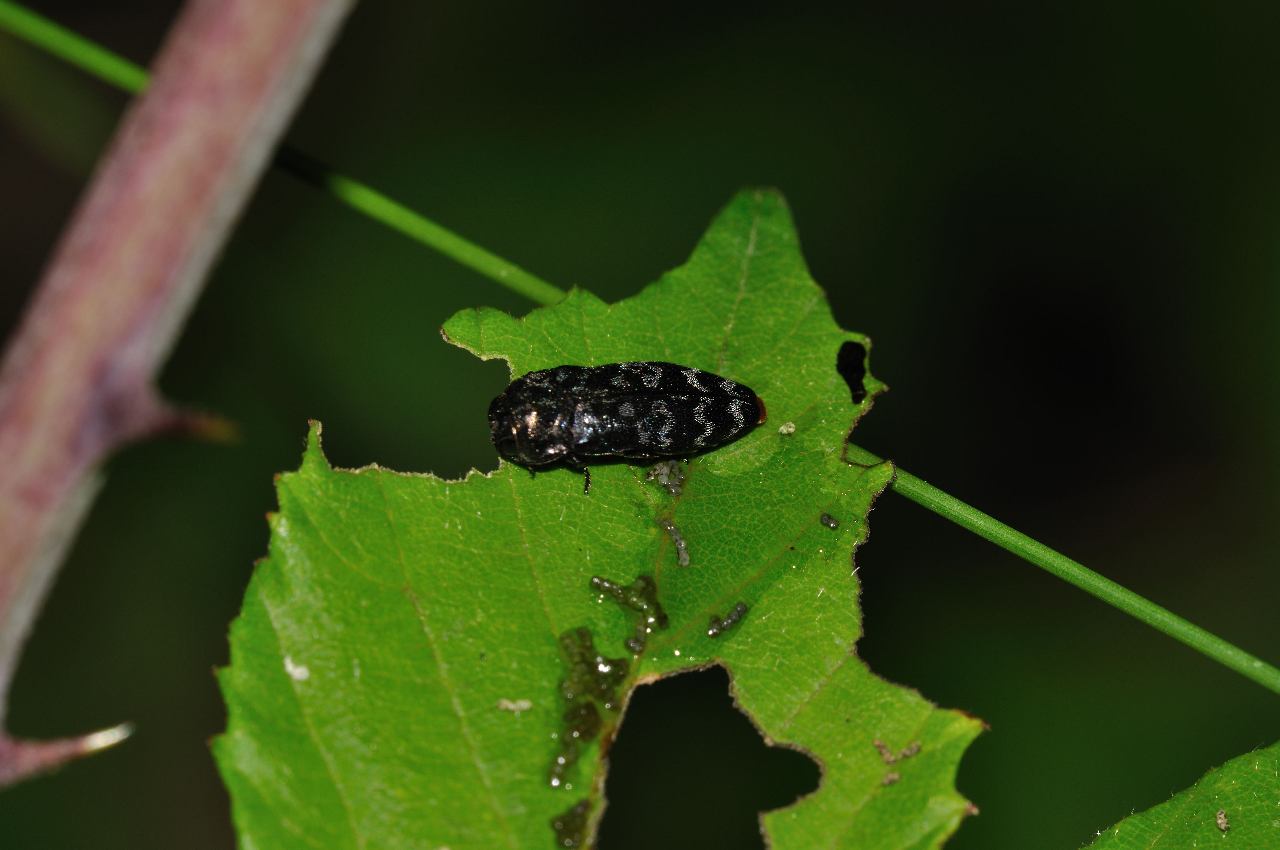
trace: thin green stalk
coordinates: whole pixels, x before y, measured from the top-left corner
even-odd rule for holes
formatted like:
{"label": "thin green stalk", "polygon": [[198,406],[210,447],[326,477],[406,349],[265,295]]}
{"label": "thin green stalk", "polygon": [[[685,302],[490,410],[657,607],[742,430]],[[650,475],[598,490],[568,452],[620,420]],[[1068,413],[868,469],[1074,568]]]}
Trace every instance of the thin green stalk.
{"label": "thin green stalk", "polygon": [[148,80],[148,74],[143,68],[65,28],[8,0],[0,0],[0,29],[26,41],[108,83],[131,93],[137,93],[144,88]]}
{"label": "thin green stalk", "polygon": [[[951,496],[899,468],[892,489],[906,497],[1096,597],[1280,695],[1280,670],[1270,665]],[[352,208],[486,276],[493,281],[542,305],[553,304],[566,293],[365,185],[341,174],[287,146],[277,156],[276,165],[320,188]],[[118,87],[135,93],[145,85],[148,76],[142,68],[7,0],[0,0],[0,27]],[[881,459],[861,448],[849,444],[846,457],[858,463],[880,463]]]}
{"label": "thin green stalk", "polygon": [[460,236],[366,185],[338,173],[294,148],[283,146],[276,157],[275,165],[326,192],[351,208],[443,254],[514,292],[542,305],[554,304],[565,296],[565,292]]}
{"label": "thin green stalk", "polygon": [[[1107,603],[1280,695],[1280,670],[1050,548],[899,468],[891,489],[907,498]],[[866,450],[851,444],[847,447],[846,458],[858,464],[868,465],[882,462],[881,458]]]}
{"label": "thin green stalk", "polygon": [[[565,296],[565,292],[432,221],[367,185],[338,173],[327,166],[288,146],[282,146],[274,162],[278,167],[323,190],[347,206],[487,277],[502,286],[539,304],[554,304]],[[132,93],[144,89],[149,77],[145,69],[81,36],[7,0],[0,0],[0,28],[78,67],[101,80]]]}

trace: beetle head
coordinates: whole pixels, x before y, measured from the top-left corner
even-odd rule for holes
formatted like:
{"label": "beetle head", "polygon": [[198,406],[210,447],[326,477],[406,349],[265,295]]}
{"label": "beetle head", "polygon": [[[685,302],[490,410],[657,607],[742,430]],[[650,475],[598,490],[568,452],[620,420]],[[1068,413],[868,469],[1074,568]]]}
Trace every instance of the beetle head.
{"label": "beetle head", "polygon": [[571,438],[569,422],[553,401],[523,400],[513,404],[506,394],[495,398],[489,409],[491,438],[499,454],[509,461],[528,467],[545,466],[564,459],[569,452]]}

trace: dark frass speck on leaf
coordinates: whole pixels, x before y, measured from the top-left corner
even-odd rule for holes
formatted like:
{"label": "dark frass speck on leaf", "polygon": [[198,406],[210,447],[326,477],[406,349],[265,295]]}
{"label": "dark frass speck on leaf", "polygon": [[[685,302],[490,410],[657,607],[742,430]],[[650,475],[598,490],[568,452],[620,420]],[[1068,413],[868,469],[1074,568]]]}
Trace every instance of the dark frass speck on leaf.
{"label": "dark frass speck on leaf", "polygon": [[590,808],[590,801],[587,797],[551,819],[551,825],[555,835],[555,846],[561,848],[579,848],[583,846]]}
{"label": "dark frass speck on leaf", "polygon": [[722,618],[712,614],[706,633],[708,637],[714,638],[735,627],[748,612],[748,607],[745,603],[740,601]]}
{"label": "dark frass speck on leaf", "polygon": [[894,764],[900,761],[912,758],[919,753],[922,748],[922,742],[917,740],[906,746],[901,751],[895,752],[882,740],[876,739],[872,743],[885,764]]}
{"label": "dark frass speck on leaf", "polygon": [[[560,463],[586,471],[588,463],[599,460],[647,461],[693,455],[732,441],[767,419],[764,402],[748,386],[703,370],[667,362],[649,361],[586,366],[566,365],[530,372],[512,382],[491,404],[488,413],[492,441],[502,458],[532,469]],[[590,486],[589,472],[584,489]]]}
{"label": "dark frass speck on leaf", "polygon": [[566,669],[565,678],[560,681],[560,692],[567,705],[558,735],[559,747],[548,771],[548,783],[554,788],[566,787],[565,776],[581,757],[582,748],[599,734],[601,723],[600,709],[614,713],[620,705],[618,690],[630,671],[630,663],[624,658],[606,658],[596,650],[591,631],[584,626],[564,632],[559,640]]}
{"label": "dark frass speck on leaf", "polygon": [[568,737],[582,741],[592,740],[598,734],[600,727],[600,713],[593,702],[575,702],[564,712],[563,719]]}
{"label": "dark frass speck on leaf", "polygon": [[668,618],[657,597],[657,588],[653,577],[642,573],[630,586],[624,586],[600,576],[593,576],[590,582],[592,589],[598,592],[600,601],[607,597],[611,598],[620,606],[639,615],[636,623],[634,636],[624,641],[627,648],[637,655],[643,653],[649,636],[653,631],[667,629]]}
{"label": "dark frass speck on leaf", "polygon": [[838,528],[840,523],[839,520],[825,512],[820,515],[819,520],[822,525],[830,529],[834,530]]}
{"label": "dark frass speck on leaf", "polygon": [[560,638],[560,644],[567,668],[567,674],[561,685],[561,692],[567,703],[583,698],[596,699],[606,711],[617,709],[617,689],[629,673],[629,662],[625,659],[609,659],[597,652],[591,631],[583,626],[566,632]]}
{"label": "dark frass speck on leaf", "polygon": [[671,496],[678,496],[682,495],[685,476],[683,464],[676,460],[665,460],[652,466],[646,475],[646,480],[658,482]]}
{"label": "dark frass speck on leaf", "polygon": [[690,561],[687,542],[677,526],[668,518],[659,519],[659,524],[669,535],[675,548],[678,567],[689,567]]}

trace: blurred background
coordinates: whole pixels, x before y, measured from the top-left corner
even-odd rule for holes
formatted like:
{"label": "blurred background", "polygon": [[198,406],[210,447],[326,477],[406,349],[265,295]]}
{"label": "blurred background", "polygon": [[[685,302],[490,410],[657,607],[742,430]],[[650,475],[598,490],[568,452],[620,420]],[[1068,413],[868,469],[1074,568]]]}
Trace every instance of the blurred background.
{"label": "blurred background", "polygon": [[[811,268],[843,325],[874,336],[873,370],[893,387],[858,429],[857,442],[1273,663],[1279,660],[1280,375],[1274,328],[1280,305],[1280,125],[1274,40],[1280,8],[1270,3],[981,3],[934,11],[925,4],[854,3],[840,13],[770,3],[601,5],[445,2],[358,7],[289,134],[288,141],[559,285],[580,284],[611,300],[630,295],[685,258],[711,217],[740,186],[775,185],[789,197]],[[486,304],[523,314],[532,305],[277,172],[268,174],[213,275],[161,379],[168,397],[233,418],[244,432],[238,445],[153,442],[121,452],[44,610],[14,685],[10,727],[17,734],[49,738],[133,720],[139,731],[125,746],[0,794],[0,842],[7,848],[232,848],[229,806],[205,744],[225,723],[211,669],[227,660],[226,633],[256,558],[265,553],[273,473],[297,466],[308,417],[322,420],[332,462],[452,474],[496,465],[483,413],[507,374],[441,342],[437,327],[458,308]],[[960,765],[957,786],[982,809],[954,838],[951,848],[1074,848],[1128,813],[1157,804],[1224,760],[1280,738],[1276,696],[890,493],[873,512],[871,541],[859,554],[866,633],[860,652],[876,672],[991,724]],[[697,717],[744,736],[712,749],[643,747],[623,727],[603,848],[690,846],[702,835],[752,847],[754,812],[813,786],[802,765],[784,768],[730,718],[723,675],[678,677],[637,701],[634,735],[708,737]],[[0,329],[8,335],[127,99],[124,95],[0,35]],[[179,4],[149,0],[33,0],[30,6],[140,63],[152,57]]]}

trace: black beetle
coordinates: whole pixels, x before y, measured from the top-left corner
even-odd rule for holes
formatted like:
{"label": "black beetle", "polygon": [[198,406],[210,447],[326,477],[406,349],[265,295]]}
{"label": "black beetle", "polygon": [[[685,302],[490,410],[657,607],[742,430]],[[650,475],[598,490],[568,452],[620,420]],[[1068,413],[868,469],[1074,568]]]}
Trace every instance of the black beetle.
{"label": "black beetle", "polygon": [[764,402],[747,386],[703,370],[666,362],[648,361],[585,366],[564,365],[528,373],[512,382],[491,404],[488,412],[492,440],[501,457],[530,469],[561,463],[586,471],[585,489],[591,486],[587,462],[610,459],[641,461],[687,456],[726,444],[767,419]]}

